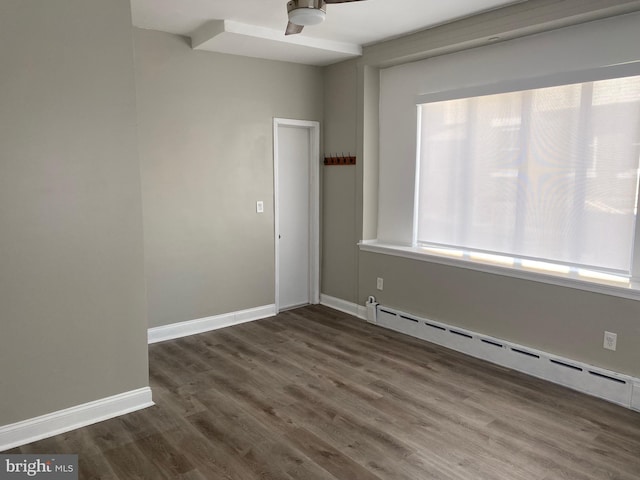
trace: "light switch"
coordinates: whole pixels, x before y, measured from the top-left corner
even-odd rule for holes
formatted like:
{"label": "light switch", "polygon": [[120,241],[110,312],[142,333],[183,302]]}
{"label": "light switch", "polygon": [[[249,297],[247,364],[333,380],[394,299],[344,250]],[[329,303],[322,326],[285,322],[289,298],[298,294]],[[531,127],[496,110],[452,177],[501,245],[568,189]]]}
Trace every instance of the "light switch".
{"label": "light switch", "polygon": [[263,213],[264,211],[264,202],[262,201],[257,201],[256,206],[256,212],[259,213]]}

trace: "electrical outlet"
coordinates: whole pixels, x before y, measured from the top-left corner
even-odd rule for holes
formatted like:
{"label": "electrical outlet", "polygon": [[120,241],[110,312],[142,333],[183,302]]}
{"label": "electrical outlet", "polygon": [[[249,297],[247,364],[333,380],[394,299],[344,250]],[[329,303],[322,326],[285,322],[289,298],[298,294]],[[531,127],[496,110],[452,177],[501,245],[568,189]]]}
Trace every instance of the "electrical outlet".
{"label": "electrical outlet", "polygon": [[377,280],[377,289],[381,291],[383,290],[383,278],[378,277]]}
{"label": "electrical outlet", "polygon": [[606,349],[615,351],[617,346],[617,334],[615,333],[605,331],[604,334],[604,342],[603,347]]}
{"label": "electrical outlet", "polygon": [[256,212],[259,213],[263,213],[264,211],[264,202],[262,201],[257,201],[256,204]]}

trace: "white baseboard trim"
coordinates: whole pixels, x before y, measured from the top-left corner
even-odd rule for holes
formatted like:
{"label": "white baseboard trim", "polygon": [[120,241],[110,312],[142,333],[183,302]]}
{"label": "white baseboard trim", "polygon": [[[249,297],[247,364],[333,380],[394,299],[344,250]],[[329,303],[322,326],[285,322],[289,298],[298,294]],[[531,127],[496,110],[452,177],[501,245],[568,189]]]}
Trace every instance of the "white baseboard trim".
{"label": "white baseboard trim", "polygon": [[12,448],[93,424],[142,409],[153,405],[151,389],[147,387],[112,396],[80,405],[0,427],[0,452]]}
{"label": "white baseboard trim", "polygon": [[640,379],[601,368],[493,337],[399,311],[385,306],[377,305],[377,325],[406,334],[515,370],[612,402],[625,407],[640,411]]}
{"label": "white baseboard trim", "polygon": [[320,298],[320,304],[321,304],[339,311],[358,317],[358,318],[366,320],[366,307],[351,302],[327,295],[321,293]]}
{"label": "white baseboard trim", "polygon": [[148,343],[150,344],[206,332],[260,319],[275,316],[276,312],[275,304],[263,306],[189,321],[188,321],[150,328],[148,330]]}

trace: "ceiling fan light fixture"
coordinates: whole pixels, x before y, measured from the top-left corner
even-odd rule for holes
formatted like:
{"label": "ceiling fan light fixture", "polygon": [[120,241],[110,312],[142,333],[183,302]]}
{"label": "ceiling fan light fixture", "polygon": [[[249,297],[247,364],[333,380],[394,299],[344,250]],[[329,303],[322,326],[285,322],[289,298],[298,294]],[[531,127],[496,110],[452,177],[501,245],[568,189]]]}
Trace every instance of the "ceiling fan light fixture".
{"label": "ceiling fan light fixture", "polygon": [[324,21],[326,14],[323,10],[318,9],[314,8],[297,8],[290,11],[289,14],[289,21],[294,24],[302,26],[307,26],[320,24]]}
{"label": "ceiling fan light fixture", "polygon": [[287,2],[288,22],[287,26],[285,30],[285,35],[300,34],[305,26],[310,26],[319,24],[324,21],[326,14],[326,8],[327,4],[336,4],[360,1],[365,0],[291,0]]}

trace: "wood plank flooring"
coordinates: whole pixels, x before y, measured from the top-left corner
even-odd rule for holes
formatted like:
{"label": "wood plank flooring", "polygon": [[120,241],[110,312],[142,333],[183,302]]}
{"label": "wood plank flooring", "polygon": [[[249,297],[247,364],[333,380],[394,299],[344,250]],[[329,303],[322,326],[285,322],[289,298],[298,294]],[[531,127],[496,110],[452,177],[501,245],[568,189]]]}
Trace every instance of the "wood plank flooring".
{"label": "wood plank flooring", "polygon": [[81,479],[178,479],[411,480],[426,479],[459,480],[590,480],[640,478],[640,414],[588,396],[377,327],[322,306],[308,306],[264,320],[149,346],[150,381],[157,406],[14,449],[13,453],[79,453]]}

